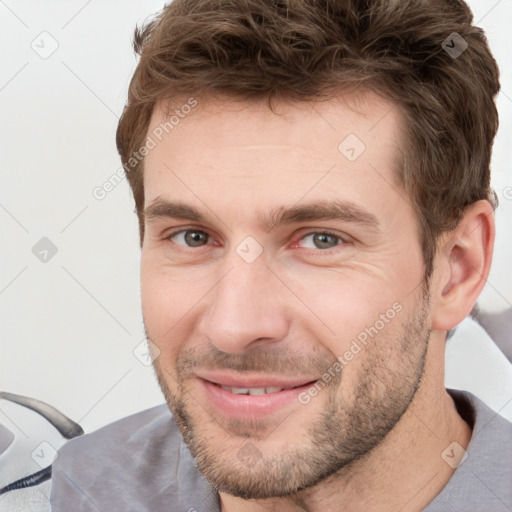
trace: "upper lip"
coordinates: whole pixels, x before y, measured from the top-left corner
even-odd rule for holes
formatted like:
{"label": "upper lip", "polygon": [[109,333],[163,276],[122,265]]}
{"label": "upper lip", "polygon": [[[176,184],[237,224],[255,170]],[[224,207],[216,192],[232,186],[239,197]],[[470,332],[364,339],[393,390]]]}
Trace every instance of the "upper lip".
{"label": "upper lip", "polygon": [[276,376],[267,376],[259,374],[253,375],[242,375],[235,373],[229,373],[217,371],[213,372],[203,371],[196,375],[198,377],[204,380],[223,386],[239,388],[265,388],[269,387],[290,388],[301,386],[314,382],[318,378],[310,377],[285,378]]}

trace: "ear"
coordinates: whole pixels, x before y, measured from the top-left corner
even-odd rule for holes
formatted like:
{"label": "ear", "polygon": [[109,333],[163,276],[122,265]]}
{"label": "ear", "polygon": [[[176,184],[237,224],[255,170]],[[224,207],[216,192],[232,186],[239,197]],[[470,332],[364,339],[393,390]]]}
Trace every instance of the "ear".
{"label": "ear", "polygon": [[495,234],[494,210],[490,202],[486,200],[480,200],[467,207],[464,215],[456,229],[444,235],[437,253],[434,273],[438,273],[435,279],[437,285],[432,287],[432,329],[446,331],[458,325],[472,310],[487,280],[491,266]]}

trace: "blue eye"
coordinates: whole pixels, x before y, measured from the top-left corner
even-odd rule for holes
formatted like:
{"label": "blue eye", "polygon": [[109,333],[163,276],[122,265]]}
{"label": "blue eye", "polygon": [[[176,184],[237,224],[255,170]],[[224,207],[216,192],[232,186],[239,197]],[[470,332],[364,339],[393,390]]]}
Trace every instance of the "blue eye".
{"label": "blue eye", "polygon": [[311,249],[330,249],[342,244],[343,240],[338,236],[328,232],[317,232],[308,234],[301,238],[301,242],[310,239],[309,245],[306,245],[306,248]]}
{"label": "blue eye", "polygon": [[209,236],[206,232],[198,230],[184,230],[170,235],[169,238],[179,245],[190,247],[198,247],[208,244]]}
{"label": "blue eye", "polygon": [[[338,235],[333,233],[321,231],[309,233],[300,238],[297,244],[306,249],[321,250],[326,251],[346,242]],[[186,230],[182,230],[171,234],[166,238],[173,241],[177,245],[189,248],[196,248],[208,245],[211,237],[207,232],[195,229],[190,229]]]}

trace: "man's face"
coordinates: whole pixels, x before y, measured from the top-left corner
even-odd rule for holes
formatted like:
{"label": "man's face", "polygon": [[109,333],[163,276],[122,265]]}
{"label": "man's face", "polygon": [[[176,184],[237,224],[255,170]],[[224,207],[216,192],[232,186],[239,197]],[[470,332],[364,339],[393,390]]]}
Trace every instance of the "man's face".
{"label": "man's face", "polygon": [[[143,313],[147,336],[159,350],[154,366],[166,399],[201,471],[219,490],[247,498],[283,496],[315,484],[372,450],[395,425],[413,399],[421,378],[430,331],[428,299],[422,281],[424,269],[415,214],[396,178],[394,163],[400,143],[398,111],[377,96],[370,94],[363,97],[344,97],[324,103],[280,104],[275,114],[264,104],[203,100],[167,134],[146,157],[144,176],[146,218],[141,268]],[[160,108],[156,109],[147,135],[167,121]]]}

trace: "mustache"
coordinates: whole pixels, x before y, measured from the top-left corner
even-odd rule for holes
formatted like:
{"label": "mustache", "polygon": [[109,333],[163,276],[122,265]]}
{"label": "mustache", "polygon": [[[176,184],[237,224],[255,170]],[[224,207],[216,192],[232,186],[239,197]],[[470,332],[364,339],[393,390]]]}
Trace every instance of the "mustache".
{"label": "mustache", "polygon": [[313,375],[321,377],[337,360],[333,354],[327,351],[307,353],[297,353],[285,348],[270,348],[258,347],[244,353],[238,354],[224,352],[209,344],[207,347],[183,349],[178,355],[176,365],[177,375],[181,378],[185,378],[194,374],[199,370],[232,370],[238,372],[258,372],[283,376]]}

